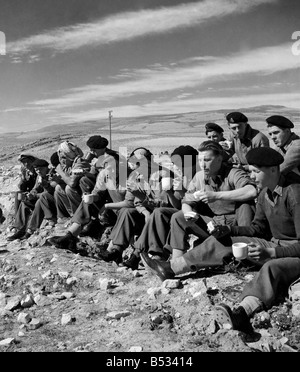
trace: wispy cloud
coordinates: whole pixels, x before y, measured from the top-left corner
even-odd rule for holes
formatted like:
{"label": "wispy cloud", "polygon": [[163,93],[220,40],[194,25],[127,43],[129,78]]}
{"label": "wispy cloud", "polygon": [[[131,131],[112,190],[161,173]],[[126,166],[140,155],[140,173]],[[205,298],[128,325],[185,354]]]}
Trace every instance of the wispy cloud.
{"label": "wispy cloud", "polygon": [[[299,109],[300,93],[288,93],[266,94],[251,95],[223,97],[221,96],[206,98],[181,100],[179,105],[178,100],[172,100],[165,102],[154,101],[143,105],[130,105],[114,107],[114,112],[116,112],[119,117],[136,117],[157,114],[173,114],[187,112],[199,112],[212,110],[244,108],[262,105],[279,105]],[[64,113],[56,117],[61,122],[69,123],[72,122],[78,122],[92,120],[98,120],[102,118],[107,118],[108,111],[99,109],[101,110],[88,110],[78,113]]]}
{"label": "wispy cloud", "polygon": [[181,93],[177,90],[195,88],[200,87],[204,84],[216,82],[221,78],[224,85],[228,79],[241,79],[252,74],[261,76],[300,68],[300,58],[291,54],[291,45],[288,43],[277,46],[261,48],[232,55],[227,57],[217,58],[209,62],[204,59],[197,60],[193,60],[193,65],[181,67],[159,67],[156,69],[141,69],[126,73],[129,79],[121,82],[108,84],[98,84],[88,85],[72,89],[66,94],[60,97],[51,99],[40,100],[29,103],[34,106],[59,109],[76,106],[87,105],[102,102],[111,102],[115,99],[122,98],[126,98],[137,95],[139,96],[151,93],[168,92],[173,92],[177,95]]}
{"label": "wispy cloud", "polygon": [[98,46],[133,39],[144,36],[171,32],[177,29],[198,26],[203,23],[233,14],[245,13],[262,4],[275,3],[279,0],[205,0],[194,3],[188,3],[176,6],[121,13],[103,18],[91,23],[79,24],[55,29],[36,35],[18,40],[7,44],[7,53],[13,55],[20,55],[43,49],[48,49],[52,51],[61,53],[89,46]]}

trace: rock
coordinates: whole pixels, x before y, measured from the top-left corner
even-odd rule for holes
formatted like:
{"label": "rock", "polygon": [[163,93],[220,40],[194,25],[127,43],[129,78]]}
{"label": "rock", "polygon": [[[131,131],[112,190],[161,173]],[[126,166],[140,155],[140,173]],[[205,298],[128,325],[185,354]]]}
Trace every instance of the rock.
{"label": "rock", "polygon": [[162,288],[161,290],[161,294],[165,295],[169,294],[171,290],[168,288]]}
{"label": "rock", "polygon": [[24,312],[20,313],[19,312],[19,316],[18,314],[17,320],[19,323],[26,324],[30,322],[32,318],[31,317],[28,313],[22,313]]}
{"label": "rock", "polygon": [[59,300],[64,300],[65,298],[66,297],[61,294],[63,293],[51,293],[53,294],[49,294],[47,297],[51,299],[55,299],[61,301]]}
{"label": "rock", "polygon": [[109,279],[105,278],[103,279],[99,279],[100,289],[102,290],[106,290],[111,288],[114,287],[114,281],[113,279]]}
{"label": "rock", "polygon": [[131,315],[131,312],[127,311],[111,311],[113,312],[110,312],[106,315],[106,319],[119,319],[123,317],[123,318],[128,316]]}
{"label": "rock", "polygon": [[0,309],[0,319],[1,317],[12,316],[13,314],[11,311],[3,309]]}
{"label": "rock", "polygon": [[205,279],[203,279],[201,280],[196,282],[192,282],[188,291],[193,297],[194,298],[198,297],[204,294],[206,294],[207,290],[206,282]]}
{"label": "rock", "polygon": [[210,324],[209,325],[206,329],[206,334],[215,334],[219,328],[218,327],[215,321],[216,320],[211,320]]}
{"label": "rock", "polygon": [[147,294],[151,297],[154,298],[158,295],[161,294],[162,288],[160,287],[151,287],[147,290]]}
{"label": "rock", "polygon": [[143,351],[143,348],[140,346],[133,346],[127,351],[130,352],[139,352]]}
{"label": "rock", "polygon": [[15,341],[15,339],[13,338],[8,338],[0,341],[0,346],[5,346],[13,344]]}
{"label": "rock", "polygon": [[8,296],[6,293],[0,292],[0,300],[7,298]]}
{"label": "rock", "polygon": [[34,299],[32,294],[28,294],[26,295],[21,299],[20,303],[23,308],[28,308],[34,305],[35,304]]}
{"label": "rock", "polygon": [[137,270],[133,270],[132,273],[133,277],[136,277],[134,278],[138,277],[142,277],[143,275]]}
{"label": "rock", "polygon": [[0,309],[5,307],[7,303],[7,295],[4,293],[0,293]]}
{"label": "rock", "polygon": [[42,322],[38,319],[36,318],[32,318],[32,319],[28,325],[28,329],[33,330],[37,329],[42,326]]}
{"label": "rock", "polygon": [[118,272],[123,273],[128,271],[128,268],[124,266],[123,267],[119,267],[115,270]]}
{"label": "rock", "polygon": [[253,280],[254,276],[253,274],[248,274],[244,276],[244,280],[247,282],[249,282]]}
{"label": "rock", "polygon": [[42,273],[42,278],[45,279],[46,279],[52,276],[52,272],[53,271],[49,270],[48,271],[43,274]]}
{"label": "rock", "polygon": [[256,328],[264,328],[268,329],[271,325],[271,318],[268,312],[264,311],[261,311],[263,312],[256,314],[253,320],[253,326]]}
{"label": "rock", "polygon": [[58,274],[61,278],[66,279],[69,277],[69,272],[65,272],[61,271],[62,272],[58,272]]}
{"label": "rock", "polygon": [[46,306],[51,304],[51,300],[48,297],[41,294],[36,294],[38,295],[34,296],[34,301],[37,306],[41,307]]}
{"label": "rock", "polygon": [[20,306],[21,296],[17,296],[19,295],[15,296],[8,300],[8,301],[4,309],[5,310],[12,311],[16,309]]}
{"label": "rock", "polygon": [[286,344],[285,344],[283,345],[282,346],[282,351],[285,352],[297,352],[299,351]]}
{"label": "rock", "polygon": [[169,279],[165,280],[162,284],[162,287],[166,288],[170,288],[170,289],[174,288],[178,288],[180,287],[180,283],[181,283],[180,279]]}
{"label": "rock", "polygon": [[76,321],[76,319],[74,316],[73,318],[71,314],[62,314],[61,323],[64,326],[72,323]]}
{"label": "rock", "polygon": [[61,294],[64,298],[69,299],[76,297],[74,296],[76,295],[72,292],[64,292]]}
{"label": "rock", "polygon": [[75,277],[71,277],[67,279],[66,282],[67,285],[72,285],[76,283],[77,283],[78,279]]}

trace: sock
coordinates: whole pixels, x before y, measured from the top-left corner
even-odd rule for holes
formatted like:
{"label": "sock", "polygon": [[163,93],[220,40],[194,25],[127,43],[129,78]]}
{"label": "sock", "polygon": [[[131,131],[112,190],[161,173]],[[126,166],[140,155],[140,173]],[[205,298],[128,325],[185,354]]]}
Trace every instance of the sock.
{"label": "sock", "polygon": [[249,317],[255,313],[263,309],[263,304],[261,300],[257,297],[253,296],[246,296],[241,302],[239,306],[242,306],[245,310],[246,313]]}
{"label": "sock", "polygon": [[81,225],[77,223],[74,223],[69,227],[68,232],[69,232],[75,237],[77,237],[80,233],[82,230],[82,229]]}

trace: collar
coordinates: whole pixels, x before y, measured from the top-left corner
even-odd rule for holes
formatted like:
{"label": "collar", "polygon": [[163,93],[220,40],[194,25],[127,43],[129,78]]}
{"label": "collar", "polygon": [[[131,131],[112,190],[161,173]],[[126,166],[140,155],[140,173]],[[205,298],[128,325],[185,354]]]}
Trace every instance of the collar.
{"label": "collar", "polygon": [[283,187],[285,183],[285,177],[282,175],[281,175],[277,185],[276,186],[273,191],[272,193],[270,189],[267,190],[267,195],[270,201],[274,202],[276,204],[277,199],[278,197],[282,197],[283,193]]}
{"label": "collar", "polygon": [[252,139],[252,132],[253,130],[251,126],[249,125],[251,124],[247,124],[246,127],[244,137],[240,140],[242,141],[247,139],[250,140]]}
{"label": "collar", "polygon": [[283,150],[287,150],[288,148],[292,142],[293,141],[300,138],[300,137],[293,132],[291,132],[291,134],[289,138],[283,147],[280,148]]}

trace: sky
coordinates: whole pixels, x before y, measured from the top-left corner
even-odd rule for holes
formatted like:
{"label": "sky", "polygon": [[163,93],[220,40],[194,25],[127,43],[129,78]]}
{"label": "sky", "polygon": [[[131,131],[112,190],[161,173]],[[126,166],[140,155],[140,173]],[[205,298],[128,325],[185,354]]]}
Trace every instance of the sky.
{"label": "sky", "polygon": [[266,105],[281,105],[299,109],[300,95],[300,0],[294,0],[99,0],[0,0],[0,133],[29,131],[53,125],[109,118],[108,113],[111,109],[113,117],[134,117],[150,115],[169,114]]}

